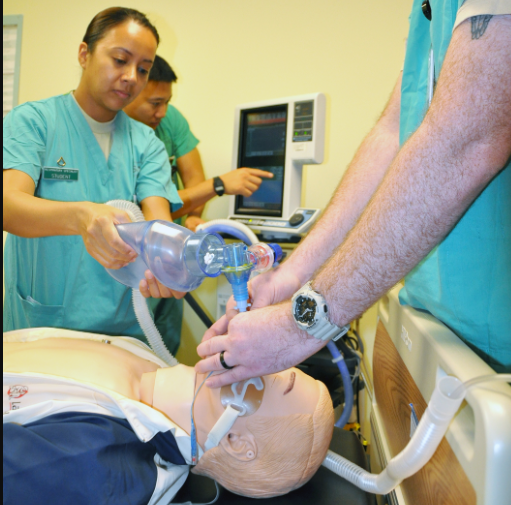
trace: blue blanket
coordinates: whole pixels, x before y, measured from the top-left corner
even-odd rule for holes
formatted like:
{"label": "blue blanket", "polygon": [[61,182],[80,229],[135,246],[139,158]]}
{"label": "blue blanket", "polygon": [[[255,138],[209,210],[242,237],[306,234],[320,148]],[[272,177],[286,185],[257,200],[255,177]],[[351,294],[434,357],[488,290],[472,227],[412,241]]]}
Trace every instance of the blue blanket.
{"label": "blue blanket", "polygon": [[4,424],[3,435],[3,505],[135,505],[148,503],[156,485],[157,473],[154,457],[157,452],[164,460],[177,465],[186,464],[171,433],[159,433],[148,443],[141,442],[132,430],[128,421],[103,415],[68,412],[49,416],[41,420],[23,426],[11,423]]}

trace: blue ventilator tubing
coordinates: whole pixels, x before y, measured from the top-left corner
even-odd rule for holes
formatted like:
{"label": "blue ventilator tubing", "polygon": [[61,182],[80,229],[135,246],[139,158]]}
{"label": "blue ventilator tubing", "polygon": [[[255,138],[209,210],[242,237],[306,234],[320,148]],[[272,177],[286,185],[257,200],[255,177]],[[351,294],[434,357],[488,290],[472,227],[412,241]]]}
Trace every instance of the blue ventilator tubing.
{"label": "blue ventilator tubing", "polygon": [[354,401],[353,388],[350,375],[344,358],[333,341],[328,341],[327,347],[332,355],[334,361],[338,366],[343,382],[345,401],[343,411],[340,418],[335,424],[336,427],[343,428],[348,421],[351,415]]}

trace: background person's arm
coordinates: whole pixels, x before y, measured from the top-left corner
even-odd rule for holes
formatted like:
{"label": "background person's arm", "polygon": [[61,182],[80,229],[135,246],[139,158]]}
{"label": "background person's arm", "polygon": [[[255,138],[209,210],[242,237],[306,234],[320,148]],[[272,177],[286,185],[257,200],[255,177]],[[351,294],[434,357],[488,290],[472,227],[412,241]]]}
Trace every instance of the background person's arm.
{"label": "background person's arm", "polygon": [[[206,180],[200,154],[197,148],[193,149],[188,153],[176,159],[178,171],[183,184],[185,190],[198,185]],[[202,218],[202,213],[205,207],[204,204],[198,206],[190,211],[183,225],[192,231],[194,231],[198,225],[205,222]]]}
{"label": "background person's arm", "polygon": [[[431,106],[422,124],[402,148],[357,224],[342,245],[314,279],[313,287],[325,296],[329,306],[331,320],[341,326],[356,318],[406,274],[438,243],[444,238],[479,194],[509,161],[511,151],[511,15],[492,18],[484,35],[476,39],[471,38],[471,20],[465,21],[454,31]],[[286,303],[243,314],[232,319],[228,335],[207,340],[197,347],[199,355],[206,358],[195,366],[200,373],[223,369],[218,360],[218,352],[225,351],[225,361],[235,369],[208,379],[209,386],[217,387],[247,378],[278,371],[300,362],[324,344],[296,329],[291,314],[291,303]]]}
{"label": "background person's arm", "polygon": [[[236,195],[251,196],[259,187],[263,178],[272,178],[274,174],[262,170],[249,168],[242,168],[225,173],[220,177],[224,185],[226,195]],[[216,196],[213,184],[213,179],[209,179],[195,186],[178,191],[179,195],[183,202],[183,206],[177,211],[172,213],[172,217],[175,219],[187,214],[192,210],[197,208]]]}
{"label": "background person's arm", "polygon": [[14,169],[8,169],[3,171],[3,230],[12,234],[28,238],[71,235],[81,235],[88,253],[106,268],[118,269],[133,261],[137,255],[119,236],[115,228],[116,224],[131,222],[128,216],[124,211],[109,206],[87,202],[63,202],[46,200],[35,196],[35,184],[32,178],[25,173]]}

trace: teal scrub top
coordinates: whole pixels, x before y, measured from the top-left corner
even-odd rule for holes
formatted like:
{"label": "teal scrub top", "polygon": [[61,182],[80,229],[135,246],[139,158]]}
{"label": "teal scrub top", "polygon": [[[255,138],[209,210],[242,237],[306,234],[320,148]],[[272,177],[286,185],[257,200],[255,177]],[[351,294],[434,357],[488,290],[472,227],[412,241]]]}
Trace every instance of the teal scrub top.
{"label": "teal scrub top", "polygon": [[[177,210],[182,203],[170,178],[170,167],[164,145],[156,137],[152,129],[131,119],[121,111],[116,115],[111,152],[107,161],[86,120],[71,95],[67,94],[36,102],[30,102],[15,108],[4,118],[3,169],[16,169],[29,175],[36,185],[35,197],[66,202],[85,201],[102,204],[114,198],[140,202],[150,196],[163,197],[171,203],[173,210]],[[131,290],[111,278],[102,266],[87,253],[81,236],[57,236],[38,238],[24,238],[8,234],[4,258],[5,274],[4,331],[30,327],[56,327],[115,335],[125,335],[144,338],[133,311]],[[78,181],[51,180],[43,176],[43,167],[57,167],[57,162],[61,157],[66,161],[66,168],[79,170]]]}
{"label": "teal scrub top", "polygon": [[[155,131],[157,137],[164,143],[168,156],[172,159],[174,164],[177,159],[193,150],[198,145],[199,141],[191,131],[187,120],[175,107],[169,105],[165,116]],[[148,299],[148,304],[153,314],[156,325],[167,347],[172,354],[176,354],[179,347],[183,315],[183,300],[178,300],[174,298],[168,299]],[[176,172],[172,178],[176,186],[179,187],[179,182]],[[181,224],[181,217],[174,222]]]}
{"label": "teal scrub top", "polygon": [[[511,163],[509,163],[478,197],[451,232],[405,279],[405,286],[400,293],[400,302],[431,313],[449,327],[490,365],[498,372],[511,371]],[[431,45],[434,51],[435,73],[438,77],[452,33],[457,12],[463,1],[449,0],[430,0],[432,11],[432,21],[427,20],[421,10],[421,0],[415,0],[410,19],[410,29],[404,68],[401,95],[400,142],[404,143],[420,124],[427,109],[428,58]]]}
{"label": "teal scrub top", "polygon": [[193,134],[190,129],[188,122],[184,116],[173,106],[169,105],[165,116],[155,131],[157,137],[164,143],[169,157],[179,158],[193,150],[198,145],[199,141]]}

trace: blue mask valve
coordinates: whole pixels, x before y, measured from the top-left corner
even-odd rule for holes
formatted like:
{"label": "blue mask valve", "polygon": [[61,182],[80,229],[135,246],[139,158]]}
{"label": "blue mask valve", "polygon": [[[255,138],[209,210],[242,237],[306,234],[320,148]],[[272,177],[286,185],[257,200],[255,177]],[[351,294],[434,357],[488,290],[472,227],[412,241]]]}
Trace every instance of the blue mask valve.
{"label": "blue mask valve", "polygon": [[283,252],[281,246],[275,243],[268,243],[268,246],[273,250],[274,254],[274,260],[273,267],[276,267],[283,256]]}
{"label": "blue mask valve", "polygon": [[248,282],[251,272],[255,265],[249,259],[247,253],[248,250],[246,245],[241,243],[226,245],[224,251],[224,265],[222,271],[231,285],[233,292],[233,296],[236,303],[236,308],[241,312],[245,312],[248,306]]}

